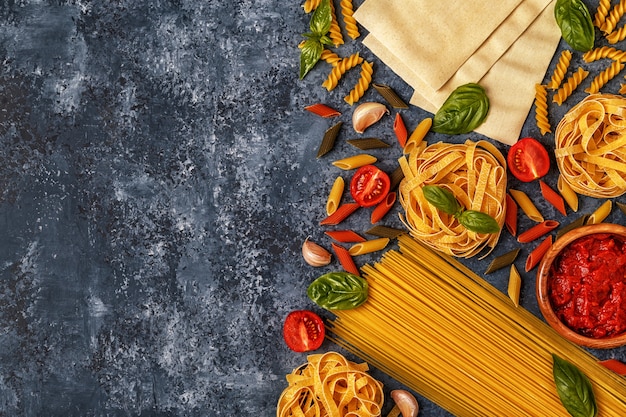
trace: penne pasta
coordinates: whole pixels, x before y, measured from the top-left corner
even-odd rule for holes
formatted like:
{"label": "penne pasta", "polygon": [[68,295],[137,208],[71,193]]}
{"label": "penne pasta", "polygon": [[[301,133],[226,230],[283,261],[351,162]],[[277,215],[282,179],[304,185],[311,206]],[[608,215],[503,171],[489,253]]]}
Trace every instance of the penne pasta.
{"label": "penne pasta", "polygon": [[395,190],[398,186],[404,177],[404,173],[400,165],[389,175],[390,179],[390,190]]}
{"label": "penne pasta", "polygon": [[374,224],[380,221],[390,210],[393,206],[396,200],[396,192],[389,192],[385,199],[377,205],[373,210],[371,214],[371,223]]}
{"label": "penne pasta", "polygon": [[403,154],[409,154],[416,148],[422,144],[424,138],[429,131],[432,126],[432,118],[424,118],[418,125],[409,137],[403,150]]}
{"label": "penne pasta", "polygon": [[579,211],[578,210],[578,196],[576,192],[572,189],[568,182],[563,179],[562,175],[560,175],[557,184],[557,188],[561,195],[567,203],[570,208],[575,212]]}
{"label": "penne pasta", "polygon": [[622,213],[626,215],[626,203],[616,202],[617,207],[619,208]]}
{"label": "penne pasta", "polygon": [[346,230],[342,230],[326,231],[325,234],[335,240],[342,243],[350,243],[363,242],[367,240],[357,233],[352,230]]}
{"label": "penne pasta", "polygon": [[374,164],[377,160],[377,158],[371,155],[367,154],[360,154],[334,161],[331,164],[343,170],[350,170],[358,168],[367,165]]}
{"label": "penne pasta", "polygon": [[314,114],[324,118],[328,118],[335,117],[340,115],[342,113],[326,105],[321,103],[316,104],[310,105],[305,107],[305,111],[306,110]]}
{"label": "penne pasta", "polygon": [[620,361],[616,359],[608,359],[600,361],[598,363],[605,367],[622,376],[626,376],[626,363]]}
{"label": "penne pasta", "polygon": [[518,208],[517,204],[513,198],[507,192],[505,202],[506,207],[505,220],[505,226],[509,232],[512,236],[516,236],[517,232],[517,216]]}
{"label": "penne pasta", "polygon": [[406,144],[408,138],[408,134],[406,126],[400,114],[401,113],[396,113],[393,126],[393,130],[398,141],[401,147],[404,148]]}
{"label": "penne pasta", "polygon": [[603,204],[598,207],[588,218],[586,224],[590,225],[595,224],[601,223],[607,218],[610,213],[612,209],[612,200],[606,200]]}
{"label": "penne pasta", "polygon": [[337,209],[339,207],[344,190],[345,186],[345,180],[339,175],[335,180],[331,189],[329,193],[326,205],[326,209],[327,215],[333,214]]}
{"label": "penne pasta", "polygon": [[517,240],[521,243],[528,243],[537,239],[545,235],[559,226],[559,222],[552,220],[546,220],[532,227],[519,235]]}
{"label": "penne pasta", "polygon": [[372,85],[383,98],[393,107],[397,109],[409,109],[408,105],[404,102],[390,86],[382,84],[373,83]]}
{"label": "penne pasta", "polygon": [[549,235],[536,247],[531,251],[526,260],[525,267],[525,271],[528,272],[534,268],[541,260],[552,244],[552,237],[553,236]]}
{"label": "penne pasta", "polygon": [[521,277],[515,265],[511,265],[509,274],[508,287],[507,292],[514,304],[517,308],[519,305],[519,301],[521,286]]}
{"label": "penne pasta", "polygon": [[351,255],[348,250],[342,246],[335,243],[331,243],[331,247],[334,252],[337,259],[340,263],[342,267],[345,271],[359,276],[361,275],[360,271]]}
{"label": "penne pasta", "polygon": [[509,189],[509,192],[518,205],[527,217],[536,222],[540,222],[545,221],[543,217],[525,192],[518,190],[513,189]]}
{"label": "penne pasta", "polygon": [[348,217],[357,210],[360,206],[356,203],[346,203],[339,206],[335,211],[335,212],[320,221],[320,225],[336,225],[340,223]]}
{"label": "penne pasta", "polygon": [[353,146],[358,149],[363,150],[375,149],[386,148],[390,147],[390,145],[380,139],[376,138],[359,138],[357,139],[353,139],[347,140],[347,143]]}
{"label": "penne pasta", "polygon": [[390,239],[394,239],[403,234],[407,233],[406,230],[380,225],[376,225],[365,232],[366,234],[379,237],[385,237]]}
{"label": "penne pasta", "polygon": [[322,157],[333,149],[340,130],[343,122],[338,122],[327,130],[326,130],[319,148],[318,150],[317,157],[318,158]]}
{"label": "penne pasta", "polygon": [[517,248],[493,259],[484,274],[489,274],[512,264],[518,256],[520,250],[521,249]]}
{"label": "penne pasta", "polygon": [[560,195],[550,187],[542,180],[539,181],[542,195],[546,201],[552,204],[559,212],[565,216],[567,215],[565,207],[565,202],[562,196]]}
{"label": "penne pasta", "polygon": [[362,255],[382,250],[387,246],[390,240],[389,238],[375,238],[377,239],[366,240],[365,242],[361,242],[357,243],[350,247],[348,251],[351,256],[355,256]]}
{"label": "penne pasta", "polygon": [[586,214],[579,217],[578,218],[567,225],[558,230],[556,235],[556,239],[560,238],[562,235],[578,227],[584,226],[587,222],[588,217],[590,215]]}

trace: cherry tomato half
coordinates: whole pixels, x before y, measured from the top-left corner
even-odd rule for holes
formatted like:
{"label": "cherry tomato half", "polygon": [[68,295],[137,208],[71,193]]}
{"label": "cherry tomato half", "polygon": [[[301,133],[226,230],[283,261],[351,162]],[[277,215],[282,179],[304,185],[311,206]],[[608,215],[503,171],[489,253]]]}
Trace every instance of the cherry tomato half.
{"label": "cherry tomato half", "polygon": [[285,320],[283,328],[283,337],[288,347],[295,352],[305,352],[317,349],[322,345],[325,337],[325,328],[322,319],[314,312],[307,310],[298,310],[290,312]]}
{"label": "cherry tomato half", "polygon": [[360,206],[365,207],[373,206],[384,200],[388,193],[390,188],[390,178],[385,172],[373,165],[365,165],[356,171],[351,181],[350,187],[350,191],[353,198]]}
{"label": "cherry tomato half", "polygon": [[550,161],[547,150],[540,142],[533,138],[527,137],[520,140],[512,146],[507,155],[507,163],[512,174],[521,181],[525,182],[529,182],[542,177],[548,173],[550,166]]}

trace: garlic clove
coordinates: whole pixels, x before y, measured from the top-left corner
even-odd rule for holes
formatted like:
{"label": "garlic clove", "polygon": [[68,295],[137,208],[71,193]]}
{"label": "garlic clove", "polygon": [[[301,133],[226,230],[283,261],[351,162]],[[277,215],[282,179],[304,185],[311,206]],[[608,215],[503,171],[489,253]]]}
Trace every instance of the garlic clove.
{"label": "garlic clove", "polygon": [[358,133],[362,133],[369,127],[381,119],[384,114],[389,114],[389,110],[383,104],[375,102],[367,102],[361,104],[355,108],[352,118],[353,126],[354,130]]}
{"label": "garlic clove", "polygon": [[402,417],[416,417],[419,410],[419,406],[417,401],[413,395],[409,392],[405,390],[392,390],[390,394],[396,405],[399,409]]}
{"label": "garlic clove", "polygon": [[325,249],[321,246],[309,240],[308,236],[302,246],[302,254],[305,261],[310,265],[316,267],[324,266],[329,264],[331,260],[331,256],[330,252]]}

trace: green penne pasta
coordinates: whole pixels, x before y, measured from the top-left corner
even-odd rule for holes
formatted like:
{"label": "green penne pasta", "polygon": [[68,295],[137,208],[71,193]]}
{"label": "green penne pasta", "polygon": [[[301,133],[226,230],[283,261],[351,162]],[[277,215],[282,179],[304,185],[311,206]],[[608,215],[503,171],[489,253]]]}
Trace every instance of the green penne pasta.
{"label": "green penne pasta", "polygon": [[338,122],[327,130],[324,135],[317,154],[317,158],[319,158],[330,152],[333,148],[339,133],[341,127],[344,122]]}
{"label": "green penne pasta", "polygon": [[387,148],[391,146],[380,139],[376,138],[361,138],[359,139],[353,139],[347,140],[347,143],[361,150],[365,150],[383,148]]}
{"label": "green penne pasta", "polygon": [[517,248],[493,259],[484,274],[488,274],[508,266],[512,264],[518,256],[520,250],[521,249]]}
{"label": "green penne pasta", "polygon": [[402,109],[407,109],[408,105],[404,102],[390,86],[382,84],[372,83],[373,86],[378,92],[392,107]]}

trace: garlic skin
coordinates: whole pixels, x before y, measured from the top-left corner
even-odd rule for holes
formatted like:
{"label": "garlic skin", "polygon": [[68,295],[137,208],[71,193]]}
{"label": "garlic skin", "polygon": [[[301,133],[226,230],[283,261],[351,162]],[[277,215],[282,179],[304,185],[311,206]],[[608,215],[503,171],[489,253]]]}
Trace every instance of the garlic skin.
{"label": "garlic skin", "polygon": [[309,240],[308,236],[304,242],[302,246],[302,254],[305,261],[308,264],[315,267],[319,267],[327,265],[331,262],[331,253],[319,245]]}
{"label": "garlic skin", "polygon": [[354,130],[358,133],[362,133],[369,127],[381,119],[384,114],[389,114],[389,110],[383,104],[375,102],[365,102],[356,107],[353,113],[352,120]]}
{"label": "garlic skin", "polygon": [[414,396],[409,392],[405,390],[392,390],[390,394],[400,412],[403,417],[416,417],[419,411],[419,406]]}

